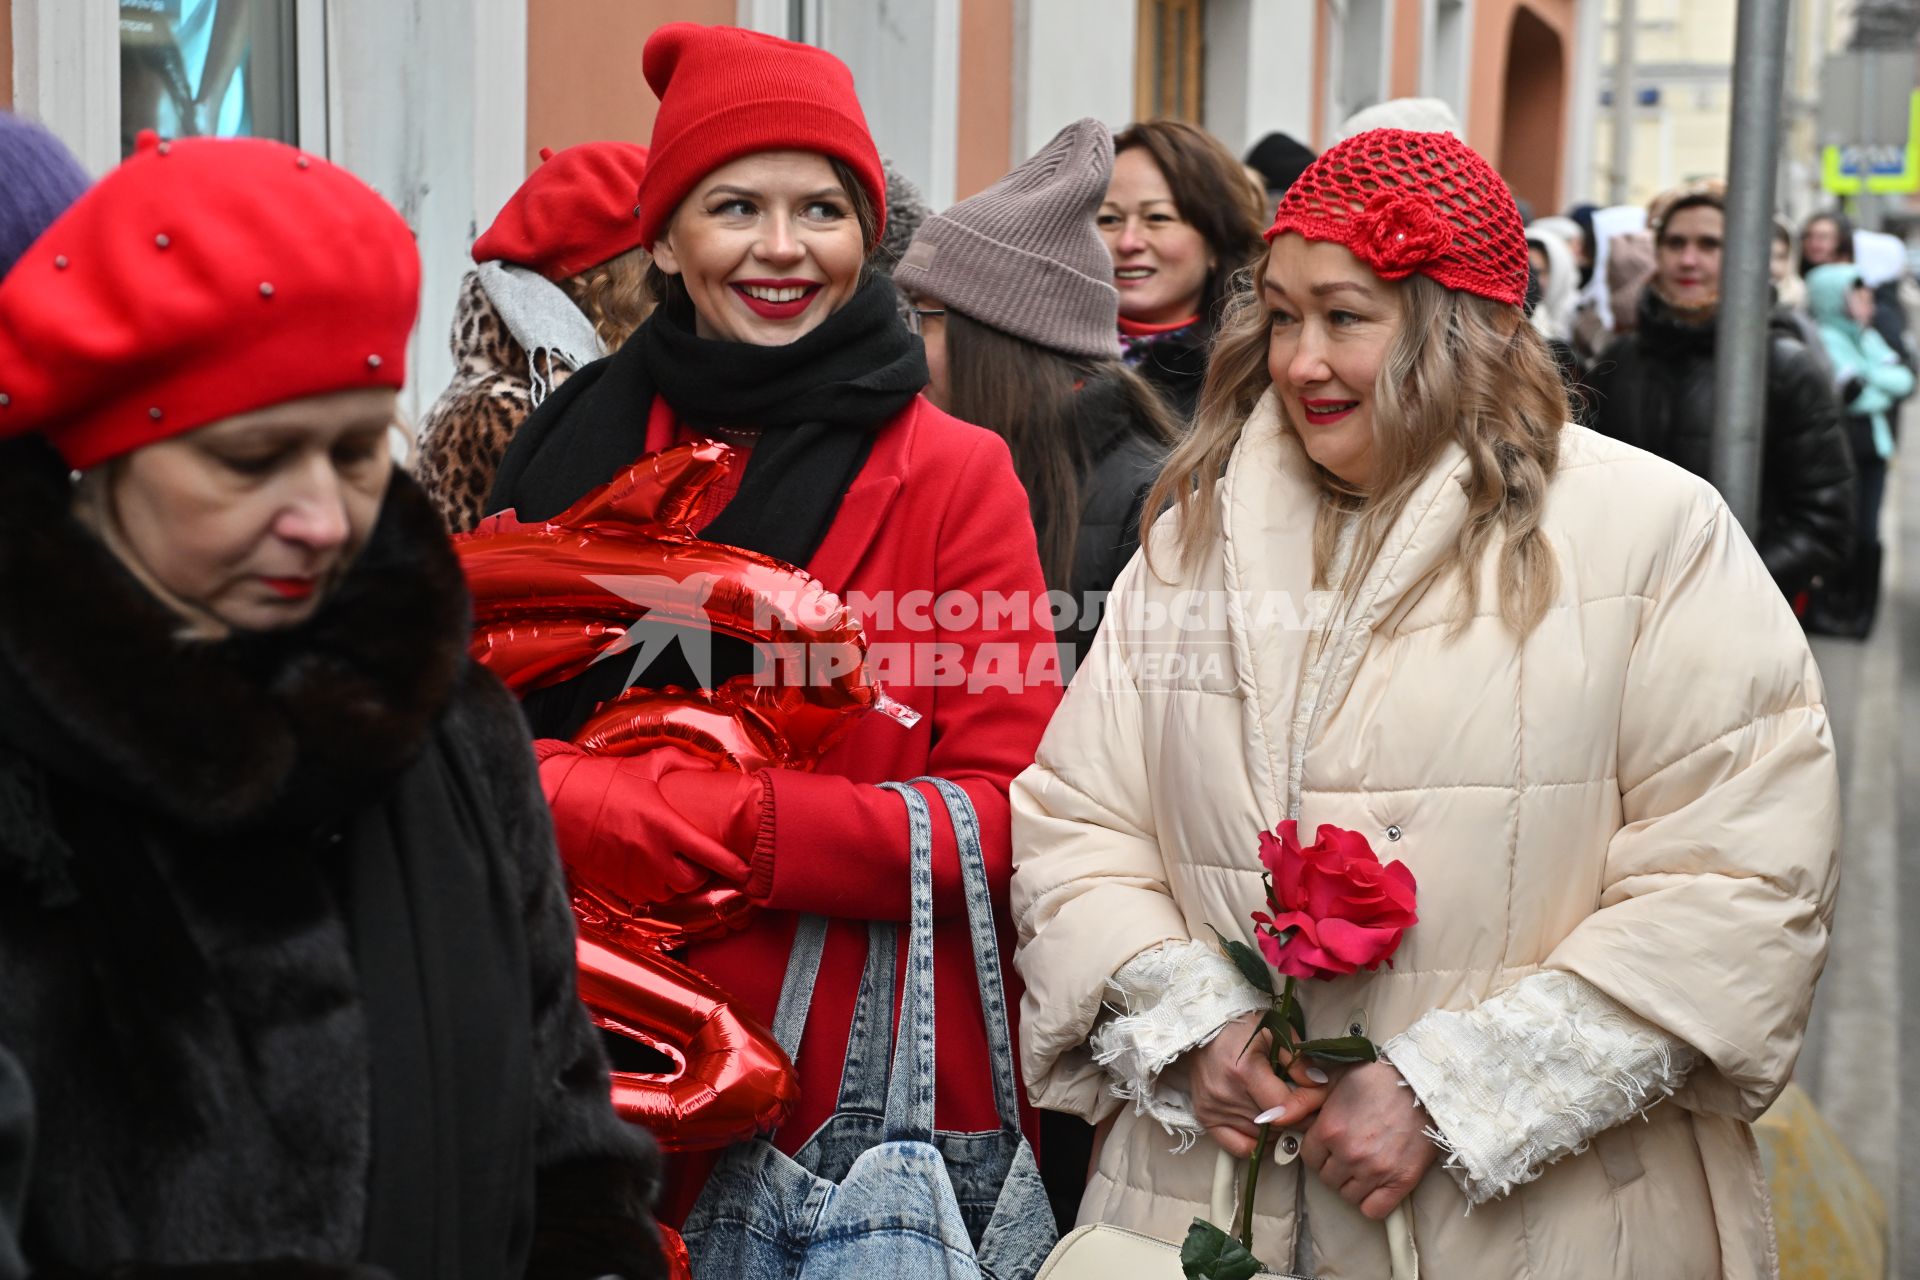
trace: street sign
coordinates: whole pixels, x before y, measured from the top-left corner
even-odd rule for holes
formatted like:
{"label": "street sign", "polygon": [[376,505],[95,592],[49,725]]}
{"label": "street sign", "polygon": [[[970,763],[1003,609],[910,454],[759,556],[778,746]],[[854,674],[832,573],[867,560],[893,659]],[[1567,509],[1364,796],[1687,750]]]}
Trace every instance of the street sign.
{"label": "street sign", "polygon": [[1920,192],[1920,90],[1907,92],[1907,122],[1905,136],[1897,141],[1880,141],[1827,146],[1823,148],[1822,185],[1828,192],[1837,195],[1858,195],[1862,193],[1862,173],[1866,194],[1896,194]]}

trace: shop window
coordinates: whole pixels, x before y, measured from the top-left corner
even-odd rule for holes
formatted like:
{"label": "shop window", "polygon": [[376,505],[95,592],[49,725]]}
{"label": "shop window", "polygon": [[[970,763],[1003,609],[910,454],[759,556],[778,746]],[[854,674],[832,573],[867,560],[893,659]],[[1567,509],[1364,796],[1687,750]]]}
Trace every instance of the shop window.
{"label": "shop window", "polygon": [[1137,0],[1135,119],[1171,118],[1201,123],[1203,99],[1205,0]]}
{"label": "shop window", "polygon": [[128,155],[140,130],[152,128],[164,136],[257,136],[300,142],[300,106],[296,44],[296,6],[283,0],[120,0],[121,150]]}

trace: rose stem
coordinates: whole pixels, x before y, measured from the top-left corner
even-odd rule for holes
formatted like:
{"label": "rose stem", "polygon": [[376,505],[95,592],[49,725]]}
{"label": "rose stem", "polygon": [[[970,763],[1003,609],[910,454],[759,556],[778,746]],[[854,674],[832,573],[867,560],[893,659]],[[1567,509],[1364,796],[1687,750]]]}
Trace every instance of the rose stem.
{"label": "rose stem", "polygon": [[[1273,1134],[1273,1124],[1263,1125],[1254,1153],[1250,1157],[1245,1194],[1241,1207],[1238,1237],[1247,1251],[1252,1252],[1252,1227],[1256,1189]],[[1296,996],[1296,979],[1287,977],[1279,1005],[1281,1033],[1273,1038],[1268,1055],[1270,1066],[1279,1074],[1279,1056],[1284,1049],[1290,1052],[1292,1047],[1291,1012]]]}

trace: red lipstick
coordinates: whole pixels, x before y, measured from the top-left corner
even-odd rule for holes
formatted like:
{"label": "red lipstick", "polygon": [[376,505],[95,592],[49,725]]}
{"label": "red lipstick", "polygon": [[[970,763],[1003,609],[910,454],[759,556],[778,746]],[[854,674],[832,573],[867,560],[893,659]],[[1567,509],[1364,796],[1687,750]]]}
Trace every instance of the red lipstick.
{"label": "red lipstick", "polygon": [[[810,280],[793,278],[789,279],[756,279],[730,282],[730,286],[749,309],[762,318],[777,320],[791,319],[805,312],[822,288],[821,282]],[[792,295],[796,290],[798,296],[775,300],[754,293],[781,292]]]}
{"label": "red lipstick", "polygon": [[1309,425],[1328,425],[1342,419],[1359,407],[1359,401],[1316,400],[1302,400],[1301,405]]}
{"label": "red lipstick", "polygon": [[312,578],[279,578],[262,576],[261,581],[282,598],[292,601],[303,600],[310,597],[317,587],[317,580]]}

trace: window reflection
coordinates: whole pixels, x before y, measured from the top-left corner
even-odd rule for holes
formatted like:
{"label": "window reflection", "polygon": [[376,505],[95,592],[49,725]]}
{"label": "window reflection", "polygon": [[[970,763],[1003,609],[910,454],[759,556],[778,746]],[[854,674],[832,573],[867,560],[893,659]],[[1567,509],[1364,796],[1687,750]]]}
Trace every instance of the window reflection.
{"label": "window reflection", "polygon": [[120,0],[122,155],[130,153],[139,130],[152,128],[164,136],[262,136],[297,141],[293,0]]}

